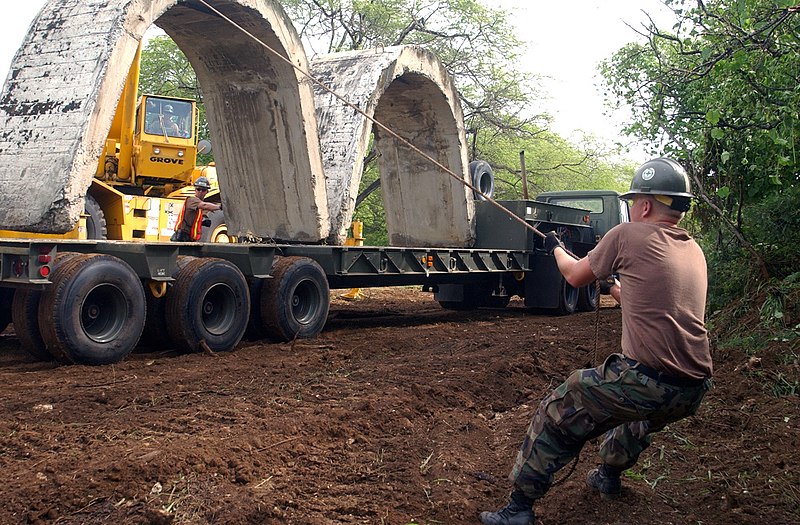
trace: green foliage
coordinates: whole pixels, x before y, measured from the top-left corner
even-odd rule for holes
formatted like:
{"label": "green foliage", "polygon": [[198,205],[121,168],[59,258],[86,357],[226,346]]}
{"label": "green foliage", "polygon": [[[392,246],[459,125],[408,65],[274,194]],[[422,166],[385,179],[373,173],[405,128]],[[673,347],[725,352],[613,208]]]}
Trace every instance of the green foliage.
{"label": "green foliage", "polygon": [[523,197],[522,177],[520,167],[520,152],[524,151],[529,198],[533,198],[537,194],[544,191],[575,189],[610,189],[622,192],[628,187],[635,166],[613,160],[610,152],[604,150],[602,145],[595,144],[590,136],[585,138],[581,149],[555,134],[545,131],[539,131],[534,139],[526,135],[508,134],[486,137],[474,142],[478,158],[489,159],[494,170],[496,183],[495,196],[499,199],[518,199]]}
{"label": "green foliage", "polygon": [[800,118],[798,114],[800,100],[800,34],[797,30],[800,12],[792,2],[773,0],[740,0],[734,3],[723,0],[664,0],[675,11],[677,23],[671,28],[647,27],[645,33],[647,43],[626,45],[600,66],[611,101],[618,106],[627,104],[633,113],[625,132],[649,144],[652,152],[674,156],[683,160],[694,178],[694,191],[701,196],[701,204],[695,207],[694,218],[704,239],[711,277],[710,303],[715,309],[769,278],[779,279],[798,270],[798,239],[797,188],[800,184]]}
{"label": "green foliage", "polygon": [[[363,235],[365,245],[374,246],[384,246],[388,245],[388,234],[386,226],[382,195],[379,187],[369,195],[355,210],[353,219],[363,222],[364,226]],[[363,192],[372,183],[379,178],[379,172],[375,162],[368,164],[361,181],[359,192]]]}
{"label": "green foliage", "polygon": [[[548,123],[548,116],[532,112],[532,101],[539,99],[535,79],[519,70],[516,64],[524,47],[514,33],[503,10],[488,7],[476,0],[443,0],[436,2],[421,2],[413,0],[287,0],[283,5],[304,40],[316,51],[329,52],[366,49],[399,45],[419,45],[434,53],[454,77],[461,98],[466,128],[480,141],[506,133],[530,136],[530,124],[537,130]],[[471,157],[477,156],[473,149]]]}
{"label": "green foliage", "polygon": [[[763,256],[771,275],[780,280],[800,272],[800,212],[800,187],[791,187],[775,193],[742,210],[743,232]],[[709,293],[709,310],[714,311],[763,285],[758,277],[758,268],[745,249],[725,235],[724,228],[718,225],[716,229],[707,228],[697,237],[705,251],[710,272]]]}
{"label": "green foliage", "polygon": [[166,34],[150,38],[142,51],[140,82],[140,94],[145,93],[187,98],[201,100],[200,89],[193,69],[185,56],[171,39]]}
{"label": "green foliage", "polygon": [[788,187],[770,194],[758,202],[742,210],[743,233],[750,239],[766,260],[771,275],[779,279],[800,271],[800,202],[800,186]]}

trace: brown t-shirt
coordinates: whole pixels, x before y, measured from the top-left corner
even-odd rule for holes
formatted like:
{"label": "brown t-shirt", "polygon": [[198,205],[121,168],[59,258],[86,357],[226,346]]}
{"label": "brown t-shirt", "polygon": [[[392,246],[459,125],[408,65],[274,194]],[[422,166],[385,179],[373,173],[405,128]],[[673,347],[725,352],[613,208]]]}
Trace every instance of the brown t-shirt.
{"label": "brown t-shirt", "polygon": [[707,333],[703,323],[707,288],[707,271],[705,258],[701,249],[685,230],[667,225],[638,222],[622,223],[610,230],[588,255],[592,272],[601,279],[615,273],[620,275],[622,315],[622,350],[625,355],[670,376],[697,378],[706,378],[712,376],[712,364]]}

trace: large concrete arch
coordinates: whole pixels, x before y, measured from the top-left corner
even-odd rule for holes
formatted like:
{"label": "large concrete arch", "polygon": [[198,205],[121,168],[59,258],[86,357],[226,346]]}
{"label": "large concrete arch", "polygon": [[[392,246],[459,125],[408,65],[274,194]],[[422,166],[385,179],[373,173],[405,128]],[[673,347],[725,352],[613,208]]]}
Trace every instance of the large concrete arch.
{"label": "large concrete arch", "polygon": [[[38,15],[14,60],[0,102],[0,226],[39,232],[64,232],[72,228],[83,209],[83,199],[91,180],[136,48],[150,24],[156,23],[172,37],[193,64],[204,92],[229,226],[236,233],[247,232],[280,240],[316,242],[326,238],[330,228],[311,88],[293,69],[198,2],[169,0],[50,0]],[[300,40],[281,7],[272,0],[216,0],[212,5],[305,70],[307,61]]]}
{"label": "large concrete arch", "polygon": [[[468,181],[466,142],[461,106],[451,77],[433,54],[419,47],[407,46],[324,55],[311,60],[313,74],[336,92],[346,94],[349,101],[454,172]],[[471,191],[389,134],[376,129],[374,139],[379,155],[379,167],[390,244],[398,246],[471,246],[474,240],[474,205]],[[315,87],[318,126],[326,176],[331,222],[331,241],[338,244],[342,241],[350,223],[373,127],[370,121],[319,87]]]}

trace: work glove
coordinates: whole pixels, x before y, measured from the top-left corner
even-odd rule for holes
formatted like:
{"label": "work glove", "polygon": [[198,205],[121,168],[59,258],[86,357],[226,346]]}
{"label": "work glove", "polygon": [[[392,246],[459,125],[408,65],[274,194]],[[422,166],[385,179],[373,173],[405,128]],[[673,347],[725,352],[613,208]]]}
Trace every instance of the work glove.
{"label": "work glove", "polygon": [[555,233],[551,231],[546,234],[544,240],[544,246],[545,250],[548,254],[552,254],[554,250],[558,247],[564,248],[564,245]]}

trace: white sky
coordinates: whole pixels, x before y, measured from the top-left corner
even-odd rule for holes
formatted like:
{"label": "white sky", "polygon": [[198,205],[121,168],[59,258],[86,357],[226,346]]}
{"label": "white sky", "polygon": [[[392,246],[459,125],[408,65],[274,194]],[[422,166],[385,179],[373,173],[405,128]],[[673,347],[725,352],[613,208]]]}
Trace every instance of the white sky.
{"label": "white sky", "polygon": [[[661,25],[666,25],[671,19],[661,0],[574,0],[570,2],[555,0],[484,0],[486,5],[499,6],[512,12],[510,19],[517,27],[518,35],[530,47],[519,67],[546,78],[545,88],[551,98],[542,107],[554,116],[553,130],[563,136],[578,140],[580,130],[609,141],[620,140],[618,123],[625,115],[605,116],[602,96],[598,91],[597,65],[626,43],[640,38],[625,23],[638,28],[646,19],[643,11],[647,12]],[[21,44],[31,22],[46,0],[26,0],[22,2],[6,2],[0,22],[0,73],[5,78],[14,55]],[[644,155],[634,147],[630,155],[634,160],[645,160]]]}

